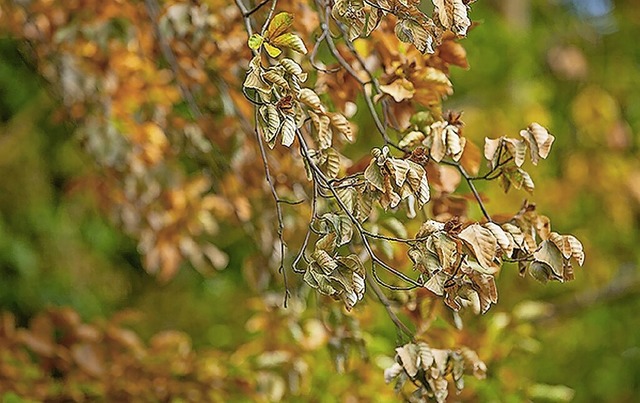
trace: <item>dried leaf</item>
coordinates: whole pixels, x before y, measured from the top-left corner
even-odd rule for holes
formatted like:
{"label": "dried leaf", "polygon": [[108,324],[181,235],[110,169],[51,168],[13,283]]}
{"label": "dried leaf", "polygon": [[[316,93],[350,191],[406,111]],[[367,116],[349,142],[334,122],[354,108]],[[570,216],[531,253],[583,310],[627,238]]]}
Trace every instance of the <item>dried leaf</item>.
{"label": "dried leaf", "polygon": [[513,237],[510,238],[501,227],[496,224],[492,222],[484,223],[484,227],[490,230],[492,234],[496,239],[498,244],[506,256],[510,257],[512,254],[515,246]]}
{"label": "dried leaf", "polygon": [[393,365],[389,367],[384,370],[384,377],[385,383],[389,383],[394,379],[401,373],[403,372],[403,367],[398,363],[394,363]]}
{"label": "dried leaf", "polygon": [[263,133],[266,143],[272,144],[280,128],[281,123],[279,114],[275,106],[271,104],[263,105],[259,110],[261,117],[266,124],[266,132]]}
{"label": "dried leaf", "polygon": [[407,99],[411,99],[415,93],[415,89],[412,82],[404,78],[399,78],[389,84],[385,85],[380,85],[380,90],[385,93],[393,97],[396,102],[400,102]]}
{"label": "dried leaf", "polygon": [[467,15],[467,7],[462,0],[433,0],[434,8],[434,19],[442,25],[445,29],[449,29],[458,36],[465,36],[471,23]]}
{"label": "dried leaf", "polygon": [[422,53],[434,54],[434,45],[436,42],[434,34],[434,28],[432,20],[428,20],[426,24],[422,25],[416,21],[411,19],[399,19],[395,27],[395,33],[399,40],[406,43],[411,43]]}
{"label": "dried leaf", "polygon": [[417,374],[418,370],[418,353],[419,351],[418,346],[412,343],[409,343],[401,347],[396,348],[397,357],[402,365],[409,376],[413,378]]}
{"label": "dried leaf", "polygon": [[423,141],[425,137],[423,132],[418,131],[412,131],[407,133],[398,144],[400,148],[414,147],[418,145]]}
{"label": "dried leaf", "polygon": [[295,138],[296,130],[296,126],[294,118],[291,116],[286,116],[283,122],[281,131],[282,135],[282,144],[286,147],[290,147],[293,142]]}
{"label": "dried leaf", "polygon": [[550,267],[553,274],[553,278],[562,281],[563,277],[563,261],[562,254],[558,248],[553,242],[546,240],[539,245],[538,250],[534,252],[533,256],[536,261],[544,263]]}
{"label": "dried leaf", "polygon": [[317,112],[324,112],[324,107],[318,95],[312,90],[308,88],[302,88],[298,94],[299,101],[310,107],[313,110]]}
{"label": "dried leaf", "polygon": [[331,125],[333,127],[350,142],[354,142],[353,133],[351,127],[348,120],[342,114],[338,113],[327,113],[327,115],[330,119]]}
{"label": "dried leaf", "polygon": [[366,181],[378,190],[384,192],[384,178],[381,172],[380,167],[376,163],[374,158],[367,168],[364,173],[364,177]]}
{"label": "dried leaf", "polygon": [[493,261],[497,253],[497,242],[496,238],[491,231],[477,224],[472,224],[461,231],[457,236],[461,239],[470,247],[478,262],[488,273],[495,273],[498,268]]}

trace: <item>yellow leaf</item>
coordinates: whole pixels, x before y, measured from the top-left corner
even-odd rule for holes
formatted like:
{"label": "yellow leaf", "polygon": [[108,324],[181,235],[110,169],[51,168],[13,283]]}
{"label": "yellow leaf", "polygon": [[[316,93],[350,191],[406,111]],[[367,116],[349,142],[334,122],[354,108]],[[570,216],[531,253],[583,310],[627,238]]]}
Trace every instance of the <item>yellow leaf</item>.
{"label": "yellow leaf", "polygon": [[299,53],[306,54],[307,50],[304,43],[301,38],[297,35],[292,33],[285,33],[271,40],[271,42],[274,46],[285,47],[289,48]]}
{"label": "yellow leaf", "polygon": [[282,52],[281,50],[276,47],[273,46],[267,42],[264,42],[264,45],[265,49],[270,56],[275,58],[275,57],[279,56]]}

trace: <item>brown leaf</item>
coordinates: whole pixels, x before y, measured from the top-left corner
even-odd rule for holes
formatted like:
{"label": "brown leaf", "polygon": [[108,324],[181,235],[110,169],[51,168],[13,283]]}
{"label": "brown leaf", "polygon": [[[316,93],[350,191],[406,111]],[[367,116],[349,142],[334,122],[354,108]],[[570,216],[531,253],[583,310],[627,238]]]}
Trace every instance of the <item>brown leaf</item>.
{"label": "brown leaf", "polygon": [[536,261],[544,263],[550,267],[553,273],[553,278],[562,281],[563,277],[563,261],[562,254],[558,248],[553,242],[546,240],[541,243],[536,252],[534,252],[533,256]]}
{"label": "brown leaf", "polygon": [[434,8],[434,17],[435,21],[440,23],[445,29],[449,29],[458,36],[465,36],[471,23],[467,15],[467,7],[463,2],[463,0],[433,0]]}
{"label": "brown leaf", "polygon": [[472,287],[478,294],[480,300],[481,312],[483,314],[487,312],[491,305],[497,303],[498,299],[497,289],[494,276],[485,274],[472,270],[468,275],[473,284]]}
{"label": "brown leaf", "polygon": [[415,89],[413,83],[404,78],[400,78],[387,85],[380,85],[381,91],[393,97],[396,102],[400,102],[407,99],[411,99],[415,93]]}
{"label": "brown leaf", "polygon": [[493,261],[497,253],[497,240],[490,230],[481,226],[478,224],[472,224],[461,231],[458,236],[461,239],[468,245],[474,254],[479,264],[489,273],[494,273],[499,269]]}

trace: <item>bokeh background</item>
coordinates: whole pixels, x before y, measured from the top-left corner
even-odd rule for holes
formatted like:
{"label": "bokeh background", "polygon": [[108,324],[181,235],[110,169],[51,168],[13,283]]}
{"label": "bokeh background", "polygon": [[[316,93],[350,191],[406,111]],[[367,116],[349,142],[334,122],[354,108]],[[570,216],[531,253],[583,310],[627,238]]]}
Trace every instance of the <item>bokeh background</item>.
{"label": "bokeh background", "polygon": [[[516,270],[503,272],[499,279],[500,301],[486,316],[469,322],[467,334],[478,334],[479,355],[490,365],[486,381],[468,380],[470,390],[458,398],[485,401],[517,401],[633,402],[640,394],[640,170],[640,8],[635,0],[539,0],[499,1],[481,0],[472,6],[475,25],[463,43],[468,53],[470,70],[452,69],[455,92],[445,106],[464,111],[465,135],[480,143],[485,136],[510,135],[534,120],[546,126],[557,137],[550,158],[531,172],[538,189],[533,198],[541,213],[549,216],[556,231],[575,234],[584,243],[587,259],[571,284],[541,284],[518,277]],[[372,306],[360,313],[368,327],[365,337],[368,361],[353,353],[347,354],[346,371],[336,379],[334,363],[336,354],[327,343],[316,349],[312,319],[303,322],[306,347],[293,356],[259,356],[274,342],[290,343],[293,318],[315,316],[317,300],[283,313],[267,304],[246,281],[241,267],[250,253],[241,236],[230,231],[218,245],[231,259],[225,270],[206,276],[187,266],[166,284],[146,274],[135,241],[126,235],[100,206],[100,200],[81,190],[98,169],[75,134],[75,123],[59,118],[60,102],[24,52],[24,42],[0,28],[0,310],[5,311],[3,337],[8,338],[8,321],[15,320],[16,328],[33,327],[33,318],[55,307],[71,307],[81,319],[59,314],[53,323],[80,320],[106,330],[114,320],[124,329],[134,329],[142,344],[162,351],[169,363],[177,360],[162,346],[177,346],[175,354],[211,355],[212,376],[239,382],[229,400],[253,400],[243,387],[263,386],[271,398],[304,401],[345,401],[394,399],[392,388],[383,384],[381,371],[395,348],[395,335],[382,311]],[[16,364],[3,343],[0,356],[0,400],[22,402],[20,390],[9,388],[11,375],[24,380],[23,384],[43,385],[55,378],[39,365]],[[484,186],[489,208],[499,209],[499,203],[522,204],[523,193],[512,192],[505,197],[495,186]],[[282,364],[305,366],[290,373],[302,374],[299,388],[291,390],[291,379],[282,374]],[[156,335],[169,330],[175,339],[164,344]],[[280,393],[281,378],[286,380],[288,391]],[[186,376],[178,368],[172,378]]]}

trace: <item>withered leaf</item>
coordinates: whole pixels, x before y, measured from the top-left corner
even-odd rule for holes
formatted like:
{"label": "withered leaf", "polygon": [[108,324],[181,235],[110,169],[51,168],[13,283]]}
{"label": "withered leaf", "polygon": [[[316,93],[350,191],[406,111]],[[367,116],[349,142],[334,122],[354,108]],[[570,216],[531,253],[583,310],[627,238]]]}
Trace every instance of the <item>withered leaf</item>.
{"label": "withered leaf", "polygon": [[472,224],[461,231],[457,236],[461,239],[470,247],[478,262],[487,272],[494,273],[498,269],[497,265],[493,261],[497,253],[497,242],[496,238],[489,229],[485,228],[478,224]]}
{"label": "withered leaf", "polygon": [[401,347],[396,348],[397,357],[407,373],[411,377],[415,377],[418,371],[418,355],[419,351],[418,346],[412,343],[409,343]]}
{"label": "withered leaf", "polygon": [[440,23],[444,28],[450,30],[458,36],[465,36],[471,23],[467,15],[467,7],[462,0],[433,0],[434,8],[434,17],[435,21]]}
{"label": "withered leaf", "polygon": [[558,248],[552,241],[546,240],[539,245],[538,250],[534,252],[533,256],[536,261],[544,263],[550,267],[553,274],[553,278],[562,281],[563,275],[563,259],[561,251]]}
{"label": "withered leaf", "polygon": [[437,42],[434,33],[436,28],[430,19],[426,19],[425,24],[421,24],[415,20],[406,18],[408,19],[399,19],[395,27],[395,33],[399,40],[406,43],[412,43],[421,53],[434,53],[434,46]]}
{"label": "withered leaf", "polygon": [[391,96],[396,102],[400,102],[404,100],[411,99],[415,93],[415,89],[413,83],[405,78],[399,78],[389,84],[385,85],[380,85],[380,90],[385,93]]}

